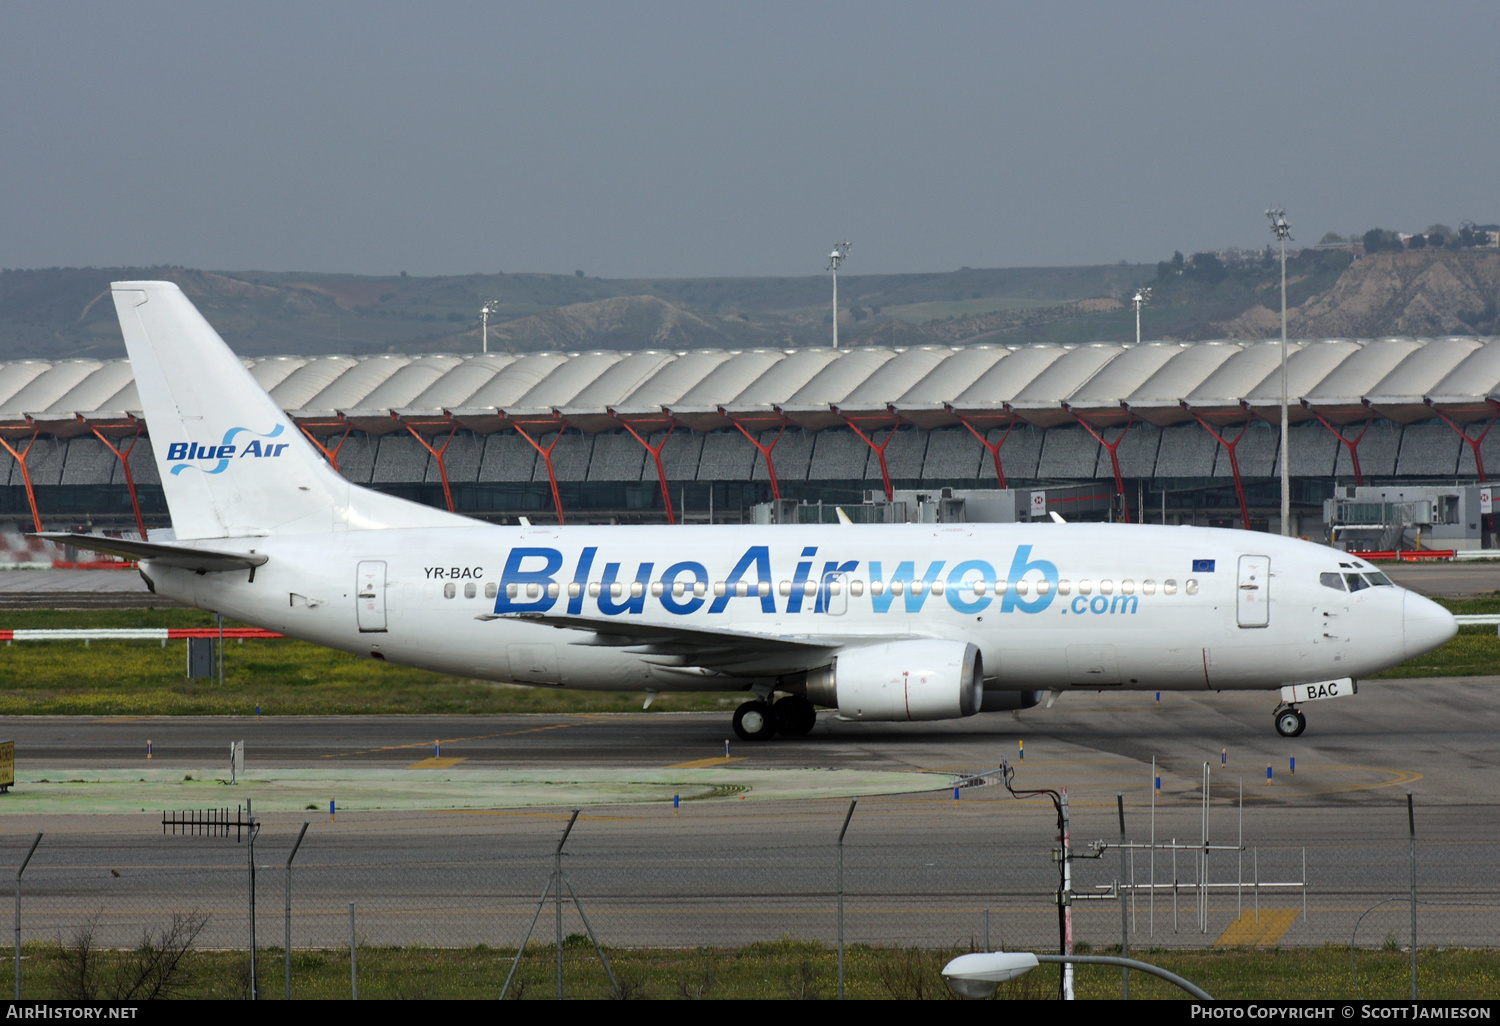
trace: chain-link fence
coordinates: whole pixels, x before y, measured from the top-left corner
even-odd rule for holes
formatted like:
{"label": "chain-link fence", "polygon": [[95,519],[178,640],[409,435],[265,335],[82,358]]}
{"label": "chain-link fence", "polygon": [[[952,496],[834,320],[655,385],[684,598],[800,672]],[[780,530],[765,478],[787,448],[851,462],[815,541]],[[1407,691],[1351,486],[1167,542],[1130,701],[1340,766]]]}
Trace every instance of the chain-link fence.
{"label": "chain-link fence", "polygon": [[[677,985],[685,995],[722,960],[763,957],[783,967],[767,977],[765,996],[783,996],[789,987],[835,992],[833,958],[843,938],[849,988],[878,994],[872,951],[1059,950],[1057,823],[1047,801],[1019,802],[992,786],[965,788],[962,801],[928,796],[861,800],[840,847],[848,801],[712,802],[584,810],[557,858],[568,811],[318,816],[287,867],[303,818],[284,814],[262,819],[252,855],[248,837],[166,834],[147,815],[105,831],[85,816],[51,822],[20,880],[21,994],[68,997],[79,973],[76,955],[168,946],[173,919],[215,968],[199,993],[249,996],[252,923],[257,951],[254,981],[260,996],[348,996],[357,985],[368,996],[498,996],[528,927],[531,945],[511,989],[527,996],[553,993],[554,945],[561,937],[570,980],[589,978],[593,994],[609,984],[589,935],[614,963],[617,990],[631,987],[627,962],[643,953],[684,962]],[[1376,949],[1411,943],[1413,854],[1418,948],[1500,946],[1500,890],[1493,840],[1409,840],[1404,808],[1348,838],[1322,839],[1337,809],[1270,810],[1203,848],[1198,810],[1179,805],[1147,816],[1131,807],[1122,860],[1114,802],[1075,805],[1072,826],[1072,934],[1079,949],[1310,946],[1334,944]],[[9,864],[18,866],[34,834],[9,835]],[[1470,811],[1474,823],[1496,822],[1493,808]],[[1299,823],[1314,840],[1298,844]]]}

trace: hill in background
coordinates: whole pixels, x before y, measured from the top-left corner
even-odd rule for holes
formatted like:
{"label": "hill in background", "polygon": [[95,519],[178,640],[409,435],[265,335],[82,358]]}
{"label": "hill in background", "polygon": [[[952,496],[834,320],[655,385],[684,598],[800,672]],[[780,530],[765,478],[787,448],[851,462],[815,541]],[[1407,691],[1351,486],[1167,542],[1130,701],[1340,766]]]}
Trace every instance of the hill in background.
{"label": "hill in background", "polygon": [[[601,279],[575,275],[505,274],[416,278],[154,268],[12,270],[0,272],[0,359],[123,356],[123,349],[108,288],[110,280],[151,278],[176,281],[237,352],[248,355],[402,352],[474,352],[480,348],[479,308],[492,302],[489,330],[491,350],[790,347],[827,345],[831,333],[828,278]],[[932,274],[840,276],[840,343],[875,345],[1117,341],[1134,340],[1133,292],[1146,284],[1155,292],[1142,320],[1147,339],[1262,338],[1279,333],[1279,263],[1264,252],[1176,257],[1155,266],[1125,264],[1064,268],[966,269]],[[1288,258],[1289,330],[1301,337],[1495,333],[1500,283],[1500,251],[1479,249],[1378,253],[1356,260],[1347,251],[1308,249]]]}

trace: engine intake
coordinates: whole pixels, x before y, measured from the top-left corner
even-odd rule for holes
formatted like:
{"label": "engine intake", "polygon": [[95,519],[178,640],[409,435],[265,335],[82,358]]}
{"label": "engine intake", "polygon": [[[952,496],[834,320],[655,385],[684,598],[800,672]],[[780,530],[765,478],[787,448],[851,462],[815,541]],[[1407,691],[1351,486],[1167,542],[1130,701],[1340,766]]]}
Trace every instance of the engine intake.
{"label": "engine intake", "polygon": [[983,701],[983,663],[978,647],[970,643],[938,640],[907,640],[846,649],[837,656],[833,665],[809,672],[806,684],[806,698],[817,704],[837,708],[841,718],[866,721],[903,721],[948,719],[975,715]]}

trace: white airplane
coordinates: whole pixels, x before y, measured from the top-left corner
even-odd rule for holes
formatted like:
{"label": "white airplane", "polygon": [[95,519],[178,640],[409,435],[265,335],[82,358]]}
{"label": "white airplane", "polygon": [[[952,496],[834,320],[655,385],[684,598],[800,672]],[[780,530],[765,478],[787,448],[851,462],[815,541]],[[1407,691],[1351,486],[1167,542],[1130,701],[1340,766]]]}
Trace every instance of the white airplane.
{"label": "white airplane", "polygon": [[484,679],[583,690],[663,691],[744,691],[750,698],[734,712],[733,728],[745,740],[808,734],[820,705],[856,722],[934,720],[1028,708],[1066,691],[1283,691],[1273,719],[1280,735],[1295,736],[1306,726],[1300,703],[1354,693],[1357,680],[1438,647],[1457,632],[1449,612],[1346,553],[1297,540],[1236,530],[1106,524],[735,526],[494,526],[356,486],[331,468],[172,282],[115,282],[112,290],[176,535],[169,540],[133,542],[88,535],[45,534],[78,546],[135,558],[155,593],[358,656]]}

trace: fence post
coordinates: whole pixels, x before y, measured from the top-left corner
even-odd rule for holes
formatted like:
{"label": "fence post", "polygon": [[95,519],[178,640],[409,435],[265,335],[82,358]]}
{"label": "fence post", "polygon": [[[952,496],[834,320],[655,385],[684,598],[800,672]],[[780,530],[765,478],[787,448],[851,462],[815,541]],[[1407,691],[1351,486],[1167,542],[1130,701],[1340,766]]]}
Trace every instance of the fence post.
{"label": "fence post", "polygon": [[1409,790],[1407,794],[1407,831],[1412,837],[1412,1001],[1416,1001],[1416,805]]}
{"label": "fence post", "polygon": [[357,949],[355,927],[355,903],[349,902],[349,927],[351,970],[351,990],[352,1000],[358,1000],[357,976]]}
{"label": "fence post", "polygon": [[[1126,904],[1123,885],[1126,879],[1126,841],[1125,820],[1123,808],[1123,792],[1117,792],[1117,808],[1119,824],[1120,846],[1120,880],[1116,887],[1116,892],[1120,903],[1122,947],[1122,957],[1130,958],[1128,910]],[[1129,968],[1125,966],[1122,970],[1122,1000],[1129,1000]]]}
{"label": "fence post", "polygon": [[285,999],[291,1001],[291,903],[292,863],[308,828],[310,822],[304,821],[286,862],[284,934],[285,968]]}
{"label": "fence post", "polygon": [[31,845],[26,851],[26,858],[21,859],[21,867],[15,871],[15,999],[21,1002],[21,875],[26,869],[27,864],[36,851],[36,845],[42,843],[42,831],[36,831],[36,840],[31,841]]}
{"label": "fence post", "polygon": [[845,996],[845,971],[844,914],[844,838],[857,804],[857,799],[851,799],[844,822],[838,835],[837,918],[838,999],[843,1000]]}
{"label": "fence post", "polygon": [[251,800],[246,801],[248,865],[248,886],[250,958],[250,1001],[258,1000],[258,986],[255,893],[256,882],[254,856],[254,845],[258,828],[253,816]]}

